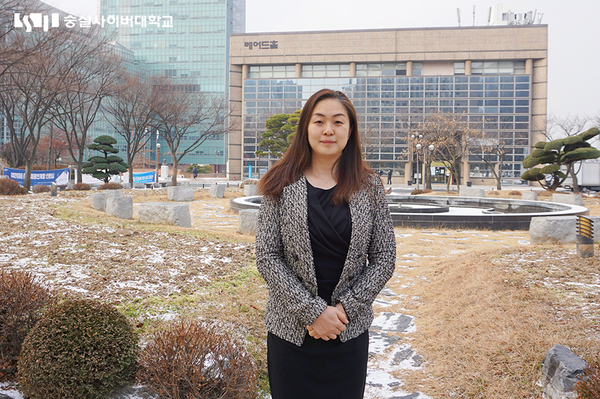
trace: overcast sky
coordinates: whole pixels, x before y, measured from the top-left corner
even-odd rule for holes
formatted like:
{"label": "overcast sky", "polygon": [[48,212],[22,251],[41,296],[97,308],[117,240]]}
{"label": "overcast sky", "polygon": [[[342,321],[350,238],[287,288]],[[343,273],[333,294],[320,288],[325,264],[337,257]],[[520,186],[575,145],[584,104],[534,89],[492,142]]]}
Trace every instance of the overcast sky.
{"label": "overcast sky", "polygon": [[[461,26],[473,26],[473,9],[475,5],[475,26],[487,26],[489,9],[496,1],[464,0],[252,0],[246,0],[246,32],[270,32],[394,28],[429,27],[449,27],[458,26],[457,7],[461,9]],[[571,115],[600,115],[600,45],[597,23],[600,13],[600,0],[525,0],[511,3],[511,9],[524,12],[537,10],[537,15],[543,14],[541,23],[549,25],[549,42],[548,113],[564,117]],[[97,0],[47,0],[46,2],[68,12],[78,15],[97,15]]]}

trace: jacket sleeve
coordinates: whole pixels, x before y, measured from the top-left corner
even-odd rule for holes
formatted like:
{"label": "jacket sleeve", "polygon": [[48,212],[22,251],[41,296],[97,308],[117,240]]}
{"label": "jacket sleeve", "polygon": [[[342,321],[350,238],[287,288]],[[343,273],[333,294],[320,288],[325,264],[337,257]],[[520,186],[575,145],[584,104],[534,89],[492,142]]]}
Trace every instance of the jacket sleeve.
{"label": "jacket sleeve", "polygon": [[385,195],[380,179],[376,178],[375,187],[372,188],[373,192],[374,212],[372,231],[368,245],[367,262],[361,274],[357,275],[349,290],[341,295],[340,300],[350,320],[356,319],[362,313],[372,311],[372,304],[377,296],[394,273],[396,256],[396,245],[393,224]]}
{"label": "jacket sleeve", "polygon": [[268,285],[270,300],[275,301],[276,308],[283,309],[291,314],[303,325],[311,325],[316,319],[327,307],[327,303],[317,295],[312,295],[309,290],[305,287],[286,261],[284,246],[282,240],[280,219],[278,214],[276,201],[269,197],[263,196],[258,217],[256,233],[256,261],[258,270]]}

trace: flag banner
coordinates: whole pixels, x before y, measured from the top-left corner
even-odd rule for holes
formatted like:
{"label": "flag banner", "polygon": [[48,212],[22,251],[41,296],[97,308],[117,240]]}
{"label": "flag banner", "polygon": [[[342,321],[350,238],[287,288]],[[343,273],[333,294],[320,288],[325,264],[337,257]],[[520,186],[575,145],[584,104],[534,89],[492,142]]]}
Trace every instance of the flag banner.
{"label": "flag banner", "polygon": [[[150,172],[137,173],[133,173],[133,183],[154,183],[156,180],[156,174],[155,170]],[[122,181],[124,182],[128,182],[129,180],[128,172],[123,174]]]}
{"label": "flag banner", "polygon": [[[44,171],[36,170],[31,172],[31,185],[49,185],[52,183],[59,185],[67,185],[69,169],[61,169]],[[25,170],[21,169],[5,168],[4,169],[4,174],[10,178],[17,181],[20,185],[24,185],[25,174]]]}

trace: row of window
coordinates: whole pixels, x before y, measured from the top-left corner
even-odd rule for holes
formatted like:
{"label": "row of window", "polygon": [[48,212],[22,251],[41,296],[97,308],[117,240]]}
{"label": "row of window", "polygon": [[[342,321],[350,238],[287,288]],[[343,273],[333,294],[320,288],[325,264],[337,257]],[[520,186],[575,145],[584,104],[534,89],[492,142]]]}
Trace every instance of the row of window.
{"label": "row of window", "polygon": [[[526,74],[525,61],[521,60],[515,61],[497,61],[475,62],[471,62],[471,75],[521,75]],[[407,62],[401,63],[382,63],[356,64],[356,76],[362,77],[367,76],[400,76],[407,75]],[[341,77],[351,77],[350,63],[343,64],[320,64],[302,65],[301,72],[301,76],[310,78]],[[265,65],[261,66],[250,66],[249,70],[248,79],[294,78],[296,71],[294,65]],[[412,62],[412,76],[419,76],[423,74],[424,62]],[[453,70],[454,75],[465,75],[465,61],[461,62],[455,62]]]}
{"label": "row of window", "polygon": [[[429,83],[425,84],[421,83],[414,83],[410,84],[357,84],[347,87],[347,92],[382,91],[454,91],[461,92],[465,91],[488,92],[492,91],[511,92],[531,89],[529,83],[469,83],[445,84]],[[313,87],[322,85],[312,85],[310,86],[248,86],[244,87],[244,93],[269,92],[287,92],[291,93],[298,92],[310,92]]]}
{"label": "row of window", "polygon": [[488,84],[497,83],[530,83],[530,75],[523,76],[422,76],[400,77],[358,78],[337,78],[317,79],[313,78],[277,79],[248,79],[244,80],[244,89],[255,86],[266,86],[270,87],[285,86],[303,87],[308,86],[317,86],[326,87],[335,85],[340,87],[359,85],[375,85],[379,84],[383,85],[396,84],[447,84],[484,83]]}

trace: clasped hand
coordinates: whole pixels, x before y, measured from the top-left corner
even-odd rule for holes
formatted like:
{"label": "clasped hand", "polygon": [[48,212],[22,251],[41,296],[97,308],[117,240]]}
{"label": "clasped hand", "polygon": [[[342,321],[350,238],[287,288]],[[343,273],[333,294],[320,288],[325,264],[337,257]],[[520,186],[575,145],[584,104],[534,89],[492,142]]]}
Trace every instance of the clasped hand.
{"label": "clasped hand", "polygon": [[330,339],[336,339],[339,334],[346,329],[346,326],[349,322],[345,311],[341,303],[339,303],[334,307],[329,305],[314,322],[313,324],[307,327],[310,336],[316,339],[322,339],[326,341]]}

